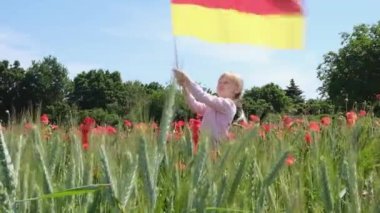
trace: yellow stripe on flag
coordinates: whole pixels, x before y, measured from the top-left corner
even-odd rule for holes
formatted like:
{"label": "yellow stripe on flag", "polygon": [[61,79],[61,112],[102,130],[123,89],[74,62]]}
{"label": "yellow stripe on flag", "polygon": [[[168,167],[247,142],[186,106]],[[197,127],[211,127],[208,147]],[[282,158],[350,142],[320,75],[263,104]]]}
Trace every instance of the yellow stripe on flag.
{"label": "yellow stripe on flag", "polygon": [[173,27],[174,35],[185,36],[193,36],[209,42],[222,43],[231,43],[250,44],[266,46],[283,49],[300,49],[304,47],[304,29],[305,21],[303,16],[299,15],[258,15],[250,13],[244,13],[232,10],[209,8],[187,4],[171,4],[172,13]]}

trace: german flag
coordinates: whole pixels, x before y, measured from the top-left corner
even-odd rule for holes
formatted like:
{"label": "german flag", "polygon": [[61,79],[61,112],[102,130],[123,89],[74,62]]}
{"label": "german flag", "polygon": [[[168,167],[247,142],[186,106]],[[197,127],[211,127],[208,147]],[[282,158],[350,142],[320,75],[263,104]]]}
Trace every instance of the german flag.
{"label": "german flag", "polygon": [[222,43],[234,43],[258,45],[281,49],[301,49],[304,45],[304,30],[305,20],[303,14],[302,8],[298,0],[171,0],[172,19],[174,35],[181,36],[192,36],[209,42]]}

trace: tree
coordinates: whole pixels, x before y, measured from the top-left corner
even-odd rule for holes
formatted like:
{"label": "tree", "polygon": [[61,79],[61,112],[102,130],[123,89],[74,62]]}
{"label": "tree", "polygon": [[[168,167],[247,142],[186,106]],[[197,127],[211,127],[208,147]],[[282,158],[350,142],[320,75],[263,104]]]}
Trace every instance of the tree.
{"label": "tree", "polygon": [[[149,119],[148,116],[149,116],[147,107],[150,101],[149,96],[146,91],[151,89],[145,87],[148,87],[139,81],[128,81],[123,84],[125,85],[124,86],[126,91],[126,97],[127,97],[125,106],[126,108],[126,112],[127,112],[130,119],[134,120],[145,121]],[[154,92],[153,88],[151,91]]]}
{"label": "tree", "polygon": [[33,106],[37,106],[42,103],[41,110],[44,111],[50,106],[56,104],[60,102],[66,102],[68,96],[71,91],[71,82],[68,76],[68,71],[63,65],[59,63],[55,57],[50,56],[43,58],[43,60],[38,62],[32,61],[32,66],[28,68],[24,78],[21,83],[21,87],[22,97],[24,107]]}
{"label": "tree", "polygon": [[323,83],[319,90],[322,95],[332,101],[333,104],[345,108],[346,103],[351,108],[355,102],[359,103],[374,100],[376,94],[380,92],[380,22],[371,26],[363,24],[354,27],[352,33],[341,33],[342,43],[342,47],[336,52],[331,51],[324,55],[323,63],[318,66],[318,77]]}
{"label": "tree", "polygon": [[111,72],[107,70],[97,69],[99,70],[91,70],[87,72],[83,72],[77,75],[74,79],[74,87],[73,92],[70,98],[70,101],[78,106],[79,109],[87,109],[100,108],[117,114],[121,114],[125,113],[125,106],[128,98],[127,94],[126,89],[123,83],[119,71]]}
{"label": "tree", "polygon": [[8,61],[4,60],[0,62],[0,116],[4,119],[8,119],[8,117],[2,114],[8,109],[11,113],[13,108],[16,112],[20,110],[20,100],[21,88],[20,84],[23,79],[25,75],[24,69],[20,67],[20,63],[16,60],[11,66]]}
{"label": "tree", "polygon": [[303,91],[299,89],[299,87],[295,84],[294,79],[292,79],[290,80],[290,84],[285,90],[286,96],[290,97],[293,101],[293,103],[298,104],[302,103],[304,102],[304,98],[302,96]]}
{"label": "tree", "polygon": [[334,114],[334,105],[331,104],[328,100],[314,99],[308,99],[304,105],[304,113],[309,114]]}
{"label": "tree", "polygon": [[146,85],[144,85],[145,88],[147,93],[150,94],[156,91],[157,91],[161,90],[160,91],[164,90],[164,87],[160,84],[157,82],[152,82]]}
{"label": "tree", "polygon": [[[273,83],[270,83],[260,88],[258,87],[254,87],[246,91],[243,98],[243,107],[246,113],[252,112],[256,112],[256,114],[262,113],[264,112],[258,112],[258,109],[263,110],[268,110],[268,107],[272,111],[277,112],[281,112],[289,110],[291,100],[279,86]],[[264,106],[259,108],[256,106]],[[247,108],[251,106],[253,108]]]}
{"label": "tree", "polygon": [[0,61],[0,105],[4,108],[9,109],[13,106],[14,107],[18,107],[14,105],[16,104],[16,103],[20,97],[20,84],[23,79],[25,75],[25,73],[24,69],[20,67],[20,63],[16,60],[17,61],[14,61],[13,65],[9,65],[9,62],[6,60],[2,60],[4,61]]}

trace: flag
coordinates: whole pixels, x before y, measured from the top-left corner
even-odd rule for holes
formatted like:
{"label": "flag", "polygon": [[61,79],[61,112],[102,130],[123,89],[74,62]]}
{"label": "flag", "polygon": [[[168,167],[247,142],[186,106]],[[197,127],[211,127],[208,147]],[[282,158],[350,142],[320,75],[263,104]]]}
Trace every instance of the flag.
{"label": "flag", "polygon": [[174,35],[179,36],[192,36],[209,42],[222,43],[231,43],[248,44],[271,47],[281,49],[301,49],[304,45],[304,36],[305,20],[300,2],[296,0],[171,0],[171,4],[173,31]]}

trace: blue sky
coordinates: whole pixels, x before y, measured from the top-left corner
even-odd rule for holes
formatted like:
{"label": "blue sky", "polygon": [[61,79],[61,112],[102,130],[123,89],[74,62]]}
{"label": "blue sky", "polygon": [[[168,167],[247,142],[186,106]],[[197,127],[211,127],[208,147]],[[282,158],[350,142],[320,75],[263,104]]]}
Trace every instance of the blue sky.
{"label": "blue sky", "polygon": [[[68,68],[71,79],[80,71],[101,68],[121,72],[123,80],[138,80],[144,83],[156,81],[164,85],[170,81],[171,69],[175,64],[173,35],[171,30],[170,7],[170,0],[124,0],[103,1],[97,0],[40,0],[36,1],[24,0],[2,1],[0,17],[0,59],[19,60],[24,67],[28,67],[32,60],[41,60],[44,56],[53,55]],[[177,37],[178,62],[192,79],[211,89],[215,88],[218,77],[222,72],[231,71],[238,73],[245,79],[245,89],[273,82],[285,88],[292,77],[307,98],[318,98],[316,89],[322,84],[317,78],[316,68],[322,61],[324,53],[338,49],[341,41],[339,32],[351,32],[354,25],[362,23],[373,24],[380,20],[380,1],[376,0],[346,1],[340,0],[305,0],[307,16],[306,47],[302,50],[279,50],[243,45],[217,45],[190,38]]]}

